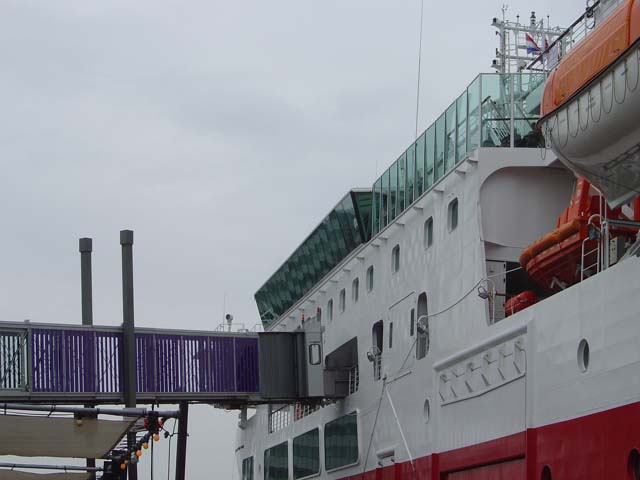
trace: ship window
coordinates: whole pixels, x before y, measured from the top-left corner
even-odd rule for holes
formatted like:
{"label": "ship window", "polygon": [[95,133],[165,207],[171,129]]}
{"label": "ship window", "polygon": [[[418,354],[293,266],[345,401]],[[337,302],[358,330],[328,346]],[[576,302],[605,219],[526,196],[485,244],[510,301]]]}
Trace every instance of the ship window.
{"label": "ship window", "polygon": [[416,143],[416,164],[415,187],[415,196],[416,200],[420,195],[421,196],[425,189],[425,155],[426,149],[425,147],[426,133],[423,133],[418,139]]}
{"label": "ship window", "polygon": [[330,299],[327,304],[327,314],[329,322],[331,322],[333,319],[333,299]]}
{"label": "ship window", "polygon": [[293,443],[293,463],[294,479],[299,479],[311,476],[319,473],[320,469],[319,434],[319,429],[316,428],[308,432],[294,438]]}
{"label": "ship window", "polygon": [[381,376],[381,365],[383,346],[383,333],[384,329],[382,320],[380,320],[374,324],[372,328],[372,342],[371,355],[369,359],[373,364],[373,375],[375,381],[380,380]]}
{"label": "ship window", "polygon": [[340,313],[344,312],[345,311],[346,303],[346,294],[345,289],[342,289],[339,294],[339,307]]}
{"label": "ship window", "polygon": [[415,198],[415,184],[414,186],[415,178],[415,144],[410,146],[407,152],[406,179],[406,199],[405,203],[407,207],[412,204]]}
{"label": "ship window", "polygon": [[284,442],[280,444],[265,450],[264,455],[264,480],[288,480],[288,443]]}
{"label": "ship window", "polygon": [[338,468],[355,464],[358,460],[358,440],[357,413],[353,412],[329,423],[325,425],[324,433],[325,455],[325,467],[328,472]]}
{"label": "ship window", "polygon": [[429,248],[433,243],[433,217],[429,217],[426,221],[424,225],[424,246],[425,248]]}
{"label": "ship window", "polygon": [[456,229],[458,225],[458,214],[459,216],[458,199],[456,198],[449,203],[448,208],[448,227],[450,232]]}
{"label": "ship window", "polygon": [[322,320],[322,310],[319,306],[317,309],[316,320],[319,322],[323,321]]}
{"label": "ship window", "polygon": [[414,335],[415,327],[415,309],[411,309],[410,314],[410,336],[412,336]]}
{"label": "ship window", "polygon": [[254,461],[253,456],[243,459],[242,464],[242,480],[254,480],[254,475],[253,471],[254,467]]}
{"label": "ship window", "polygon": [[359,278],[355,278],[352,283],[352,299],[353,303],[357,303],[359,298]]}
{"label": "ship window", "polygon": [[393,248],[392,253],[392,270],[394,273],[399,271],[400,265],[400,247],[401,246],[397,245]]}
{"label": "ship window", "polygon": [[428,310],[427,295],[423,291],[418,298],[417,311],[418,318],[417,321],[416,357],[418,359],[424,358],[427,354],[429,349],[430,335],[429,331]]}
{"label": "ship window", "polygon": [[309,363],[312,365],[319,365],[321,361],[322,356],[321,353],[321,347],[319,343],[314,343],[309,345]]}
{"label": "ship window", "polygon": [[374,286],[374,268],[375,267],[371,266],[367,269],[366,279],[366,283],[367,291],[372,291]]}
{"label": "ship window", "polygon": [[390,322],[389,325],[389,349],[392,349],[393,345],[393,322]]}

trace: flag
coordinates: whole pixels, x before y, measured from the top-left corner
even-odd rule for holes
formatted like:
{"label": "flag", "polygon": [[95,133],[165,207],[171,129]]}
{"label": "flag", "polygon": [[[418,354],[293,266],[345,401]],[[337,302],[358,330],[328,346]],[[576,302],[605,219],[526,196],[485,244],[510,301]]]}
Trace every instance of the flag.
{"label": "flag", "polygon": [[527,33],[525,36],[526,40],[526,42],[527,54],[540,53],[541,51],[540,47],[537,44],[533,38]]}

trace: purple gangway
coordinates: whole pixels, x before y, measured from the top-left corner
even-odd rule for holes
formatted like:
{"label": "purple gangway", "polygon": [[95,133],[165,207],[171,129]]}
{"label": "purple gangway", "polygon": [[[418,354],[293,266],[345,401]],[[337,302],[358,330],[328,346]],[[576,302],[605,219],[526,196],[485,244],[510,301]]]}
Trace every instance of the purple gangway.
{"label": "purple gangway", "polygon": [[[54,325],[9,322],[0,324],[0,398],[12,401],[30,401],[75,403],[89,401],[104,403],[120,403],[122,399],[123,375],[123,330],[118,327]],[[185,400],[221,403],[250,402],[258,400],[260,391],[258,334],[249,332],[207,332],[137,328],[135,333],[137,394],[138,402],[167,402]]]}

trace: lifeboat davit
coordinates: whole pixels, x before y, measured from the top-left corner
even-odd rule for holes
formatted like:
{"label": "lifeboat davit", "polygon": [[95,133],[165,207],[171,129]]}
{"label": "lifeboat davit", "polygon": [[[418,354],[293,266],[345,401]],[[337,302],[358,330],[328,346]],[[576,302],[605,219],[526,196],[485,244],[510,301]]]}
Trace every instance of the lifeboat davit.
{"label": "lifeboat davit", "polygon": [[[558,218],[556,228],[551,232],[539,238],[523,251],[520,257],[520,263],[534,282],[546,292],[553,293],[561,290],[580,281],[583,270],[587,271],[587,275],[594,273],[588,268],[598,266],[598,240],[596,236],[589,237],[589,221],[595,230],[600,228],[600,217],[605,215],[609,219],[627,219],[622,213],[621,208],[612,209],[603,204],[604,200],[591,187],[590,183],[584,178],[579,178],[569,206],[562,213]],[[608,229],[612,238],[620,235],[635,236],[635,231],[623,229]]]}
{"label": "lifeboat davit", "polygon": [[542,117],[539,124],[547,142],[561,161],[579,175],[585,177],[604,193],[610,206],[617,207],[630,200],[640,188],[640,0],[627,0],[622,3],[564,57],[548,78],[545,86],[541,110]]}

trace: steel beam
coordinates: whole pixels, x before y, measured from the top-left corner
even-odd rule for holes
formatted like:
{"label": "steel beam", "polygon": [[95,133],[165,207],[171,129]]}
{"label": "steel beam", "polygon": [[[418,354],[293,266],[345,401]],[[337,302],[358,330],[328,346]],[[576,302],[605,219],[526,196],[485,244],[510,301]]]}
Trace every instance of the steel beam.
{"label": "steel beam", "polygon": [[188,410],[189,404],[185,401],[181,401],[179,405],[178,431],[175,479],[178,480],[185,480],[187,446],[188,426]]}

